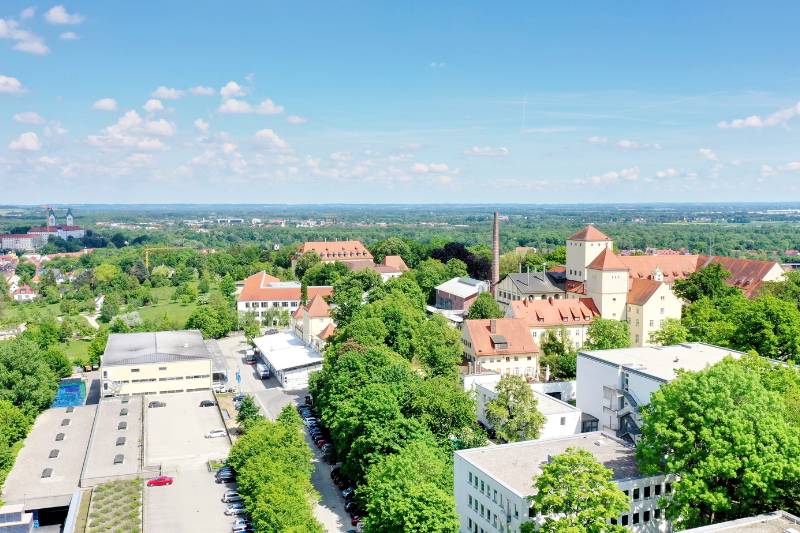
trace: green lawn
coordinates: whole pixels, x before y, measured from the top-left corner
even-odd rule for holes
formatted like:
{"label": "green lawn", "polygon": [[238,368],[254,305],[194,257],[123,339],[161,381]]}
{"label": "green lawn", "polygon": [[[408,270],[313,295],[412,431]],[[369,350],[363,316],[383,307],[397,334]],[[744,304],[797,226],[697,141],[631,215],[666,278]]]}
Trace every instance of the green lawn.
{"label": "green lawn", "polygon": [[85,361],[87,360],[88,353],[87,352],[90,341],[86,340],[73,339],[65,344],[62,344],[65,354],[71,361],[75,362],[76,360]]}
{"label": "green lawn", "polygon": [[189,316],[197,307],[196,303],[187,304],[175,303],[163,303],[155,305],[142,307],[136,310],[143,320],[149,320],[158,321],[166,314],[169,319],[177,323],[180,328],[184,326]]}
{"label": "green lawn", "polygon": [[23,303],[21,304],[6,304],[0,312],[0,324],[4,324],[17,325],[22,323],[37,315],[42,316],[47,316],[56,317],[60,315],[60,304],[49,304],[45,305],[34,303]]}
{"label": "green lawn", "polygon": [[168,302],[172,297],[176,289],[175,287],[169,286],[159,287],[151,289],[151,293],[157,298],[160,303]]}

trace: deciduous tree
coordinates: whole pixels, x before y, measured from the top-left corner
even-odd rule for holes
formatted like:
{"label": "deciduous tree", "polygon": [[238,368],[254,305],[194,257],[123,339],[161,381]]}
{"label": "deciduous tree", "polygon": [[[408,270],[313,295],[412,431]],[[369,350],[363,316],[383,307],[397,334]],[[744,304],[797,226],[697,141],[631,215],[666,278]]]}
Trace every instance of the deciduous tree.
{"label": "deciduous tree", "polygon": [[505,375],[500,380],[495,389],[497,396],[486,403],[486,418],[491,423],[499,437],[506,441],[510,442],[534,439],[539,437],[541,429],[545,422],[544,415],[538,410],[538,403],[529,385],[521,376],[511,375]]}
{"label": "deciduous tree", "polygon": [[588,350],[599,350],[621,348],[625,348],[630,346],[630,340],[628,322],[596,317],[588,329],[588,339],[584,346]]}
{"label": "deciduous tree", "polygon": [[650,337],[650,343],[665,346],[673,345],[682,343],[688,341],[688,332],[679,319],[665,319],[658,330],[651,332]]}
{"label": "deciduous tree", "polygon": [[489,292],[484,292],[478,295],[478,296],[470,307],[466,315],[466,319],[487,319],[502,318],[504,315],[502,309]]}

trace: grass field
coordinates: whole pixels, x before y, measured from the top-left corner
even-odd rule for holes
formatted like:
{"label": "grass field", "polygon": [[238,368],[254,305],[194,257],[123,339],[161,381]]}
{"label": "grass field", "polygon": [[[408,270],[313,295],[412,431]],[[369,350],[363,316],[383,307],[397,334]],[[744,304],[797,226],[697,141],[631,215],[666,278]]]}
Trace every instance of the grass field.
{"label": "grass field", "polygon": [[38,315],[56,317],[60,315],[60,304],[52,304],[42,305],[34,303],[22,303],[24,304],[6,305],[0,311],[0,324],[4,324],[17,325],[27,321],[31,318]]}
{"label": "grass field", "polygon": [[179,327],[183,327],[190,314],[194,311],[197,306],[195,303],[190,304],[172,303],[162,303],[156,305],[141,307],[136,310],[143,320],[149,320],[158,321],[166,314],[169,319],[177,323]]}
{"label": "grass field", "polygon": [[166,286],[164,287],[159,287],[151,289],[151,293],[159,300],[157,301],[164,303],[169,301],[177,288],[170,286]]}
{"label": "grass field", "polygon": [[65,354],[71,361],[75,362],[76,360],[85,361],[87,358],[87,352],[90,341],[86,340],[73,339],[66,343],[61,345],[63,347]]}

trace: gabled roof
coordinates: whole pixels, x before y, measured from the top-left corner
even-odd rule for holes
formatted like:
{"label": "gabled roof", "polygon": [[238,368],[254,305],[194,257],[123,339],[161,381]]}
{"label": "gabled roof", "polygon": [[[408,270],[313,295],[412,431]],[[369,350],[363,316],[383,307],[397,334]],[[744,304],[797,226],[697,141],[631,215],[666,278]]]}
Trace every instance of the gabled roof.
{"label": "gabled roof", "polygon": [[516,287],[521,294],[554,293],[560,293],[564,292],[566,283],[566,274],[562,271],[550,271],[545,273],[540,272],[518,273],[511,273],[507,276]]}
{"label": "gabled roof", "polygon": [[[500,319],[472,320],[464,320],[464,326],[472,343],[472,347],[476,356],[539,353],[539,348],[533,340],[525,320],[514,318],[504,318]],[[494,323],[495,329],[492,333],[492,323]]]}
{"label": "gabled roof", "polygon": [[381,264],[386,267],[390,267],[402,272],[408,271],[409,269],[401,256],[397,255],[386,255]]}
{"label": "gabled roof", "polygon": [[322,340],[327,340],[335,333],[336,327],[333,323],[330,323],[316,336]]}
{"label": "gabled roof", "polygon": [[592,225],[588,225],[571,236],[567,240],[578,241],[611,241],[609,237]]}
{"label": "gabled roof", "polygon": [[767,280],[768,273],[776,267],[781,268],[778,263],[771,261],[766,261],[718,256],[706,256],[702,255],[698,257],[697,268],[699,270],[713,263],[720,264],[723,268],[731,273],[727,280],[729,284],[738,287],[744,291],[746,295],[750,296],[754,294],[760,286],[763,281]]}
{"label": "gabled roof", "polygon": [[510,311],[512,317],[524,320],[528,327],[541,327],[587,325],[592,323],[595,317],[600,315],[594,301],[590,298],[575,299],[522,300],[511,302]]}
{"label": "gabled roof", "polygon": [[649,279],[632,279],[630,282],[630,286],[627,298],[627,303],[629,304],[643,306],[664,283]]}
{"label": "gabled roof", "polygon": [[317,294],[311,299],[310,303],[305,307],[309,317],[316,318],[330,317],[330,308],[321,295]]}
{"label": "gabled roof", "polygon": [[663,275],[663,280],[670,283],[676,279],[682,279],[694,272],[697,268],[698,256],[694,255],[671,255],[667,256],[659,255],[644,255],[642,256],[619,256],[619,260],[624,264],[629,271],[629,277],[632,279],[652,279],[652,275],[656,268],[660,269]]}
{"label": "gabled roof", "polygon": [[312,241],[304,243],[299,252],[301,255],[307,252],[312,251],[316,252],[323,261],[335,261],[370,260],[374,259],[372,255],[366,247],[359,240],[349,240],[347,241]]}
{"label": "gabled roof", "polygon": [[612,250],[608,248],[604,248],[602,252],[587,266],[587,269],[602,270],[628,270],[628,268]]}
{"label": "gabled roof", "polygon": [[436,290],[462,298],[467,298],[489,290],[489,284],[469,277],[455,277],[435,287]]}

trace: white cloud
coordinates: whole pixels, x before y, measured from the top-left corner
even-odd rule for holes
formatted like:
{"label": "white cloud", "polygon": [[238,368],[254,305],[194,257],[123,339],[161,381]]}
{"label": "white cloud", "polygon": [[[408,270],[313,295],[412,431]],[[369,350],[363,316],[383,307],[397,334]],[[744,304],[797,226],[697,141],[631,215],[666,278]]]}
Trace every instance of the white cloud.
{"label": "white cloud", "polygon": [[45,136],[49,137],[53,137],[60,136],[65,134],[69,131],[61,125],[60,122],[52,121],[45,127],[44,132]]}
{"label": "white cloud", "polygon": [[157,99],[150,99],[143,105],[143,109],[148,112],[163,111],[164,107],[161,101]]}
{"label": "white cloud", "polygon": [[284,107],[276,104],[270,99],[264,99],[258,106],[255,111],[256,113],[261,114],[278,114],[283,113]]}
{"label": "white cloud", "polygon": [[604,136],[593,136],[586,140],[591,144],[600,145],[607,145],[612,142],[614,147],[625,149],[654,149],[659,150],[662,148],[660,144],[656,143],[643,143],[628,139],[621,139],[615,142]]}
{"label": "white cloud", "polygon": [[718,128],[727,129],[756,128],[779,126],[785,126],[788,121],[800,115],[800,101],[794,105],[788,108],[782,109],[764,117],[757,115],[752,115],[745,118],[735,119],[731,121],[722,121],[717,124]]}
{"label": "white cloud", "polygon": [[256,139],[260,141],[264,142],[271,146],[275,148],[281,149],[285,149],[289,146],[287,142],[276,134],[272,129],[263,129],[256,132]]}
{"label": "white cloud", "polygon": [[0,94],[20,94],[26,92],[21,83],[17,78],[1,75],[0,76]]}
{"label": "white cloud", "polygon": [[595,144],[605,144],[609,141],[607,137],[599,136],[593,136],[588,139],[588,143]]}
{"label": "white cloud", "polygon": [[59,35],[60,39],[65,40],[71,41],[80,39],[79,38],[79,37],[75,32],[69,31],[68,32],[64,32]]}
{"label": "white cloud", "polygon": [[38,136],[35,132],[26,132],[10,142],[8,146],[10,150],[19,151],[38,151],[42,148]]}
{"label": "white cloud", "polygon": [[42,116],[35,112],[22,112],[14,115],[14,120],[19,123],[25,124],[38,125],[44,124],[46,121]]}
{"label": "white cloud", "polygon": [[477,146],[472,146],[464,151],[464,154],[468,156],[476,156],[499,157],[506,157],[509,153],[509,149],[505,147]]}
{"label": "white cloud", "polygon": [[175,125],[162,118],[154,121],[149,121],[144,124],[144,131],[147,133],[162,136],[171,136],[175,134]]}
{"label": "white cloud", "polygon": [[352,154],[349,152],[335,152],[330,154],[330,159],[334,161],[345,162],[343,161],[348,161],[352,159]]}
{"label": "white cloud", "polygon": [[287,117],[287,122],[294,125],[301,124],[307,122],[307,119],[303,117],[296,115],[291,115]]}
{"label": "white cloud", "polygon": [[707,159],[711,161],[717,161],[717,156],[713,150],[709,148],[701,148],[698,150],[698,154],[699,154]]}
{"label": "white cloud", "polygon": [[769,165],[765,164],[763,164],[761,168],[761,176],[764,178],[772,176],[776,174],[777,172],[775,168]]}
{"label": "white cloud", "polygon": [[215,90],[211,87],[199,86],[189,88],[189,92],[194,95],[203,96],[210,96],[215,94]]}
{"label": "white cloud", "polygon": [[38,161],[42,164],[50,166],[57,164],[58,164],[59,160],[56,158],[49,156],[43,156],[39,157]]}
{"label": "white cloud", "polygon": [[160,86],[150,95],[154,98],[172,100],[180,99],[183,94],[183,91],[178,89],[166,87],[167,86]]}
{"label": "white cloud", "polygon": [[24,52],[40,55],[48,53],[49,49],[44,43],[42,38],[32,32],[20,28],[18,22],[12,19],[4,19],[0,18],[0,39],[8,39],[16,41],[13,49]]}
{"label": "white cloud", "polygon": [[433,69],[434,70],[439,70],[444,68],[448,65],[447,64],[443,62],[438,62],[434,61],[429,63],[429,68]]}
{"label": "white cloud", "polygon": [[194,125],[197,130],[202,133],[207,133],[209,128],[209,123],[202,120],[202,119],[199,118],[194,121]]}
{"label": "white cloud", "polygon": [[92,108],[96,110],[107,111],[113,111],[117,110],[117,103],[115,99],[111,98],[104,98],[93,102]]}
{"label": "white cloud", "polygon": [[449,168],[447,164],[443,163],[431,163],[427,164],[421,163],[415,163],[410,167],[411,172],[418,174],[435,173],[439,173],[448,172]]}
{"label": "white cloud", "polygon": [[24,19],[23,20],[31,18],[35,15],[36,9],[35,7],[30,7],[23,9],[20,14],[20,19]]}
{"label": "white cloud", "polygon": [[63,5],[56,5],[47,11],[44,16],[46,21],[52,24],[65,25],[72,25],[79,24],[85,20],[83,16],[76,13],[75,14],[71,14],[65,9]]}
{"label": "white cloud", "polygon": [[240,100],[233,98],[225,100],[218,109],[219,112],[224,113],[236,113],[240,114],[245,113],[252,113],[252,107],[247,101]]}
{"label": "white cloud", "polygon": [[664,170],[657,171],[655,175],[656,175],[657,178],[665,178],[678,176],[679,172],[674,168],[671,167]]}
{"label": "white cloud", "polygon": [[233,143],[227,142],[222,144],[222,150],[224,154],[229,155],[235,153],[237,149],[237,145]]}
{"label": "white cloud", "polygon": [[220,89],[220,95],[226,99],[238,96],[244,96],[245,93],[243,88],[239,84],[234,81],[230,81]]}
{"label": "white cloud", "polygon": [[580,184],[590,184],[597,185],[612,184],[621,181],[626,181],[630,182],[638,180],[640,174],[640,170],[638,166],[636,166],[616,171],[610,171],[603,174],[592,176],[586,179],[579,179],[575,181]]}
{"label": "white cloud", "polygon": [[151,137],[148,135],[170,136],[175,133],[175,126],[163,119],[156,121],[144,121],[136,111],[130,110],[120,117],[116,123],[106,128],[98,135],[89,135],[88,140],[90,145],[105,149],[116,148],[132,148],[143,151],[166,150],[166,145],[159,139]]}

